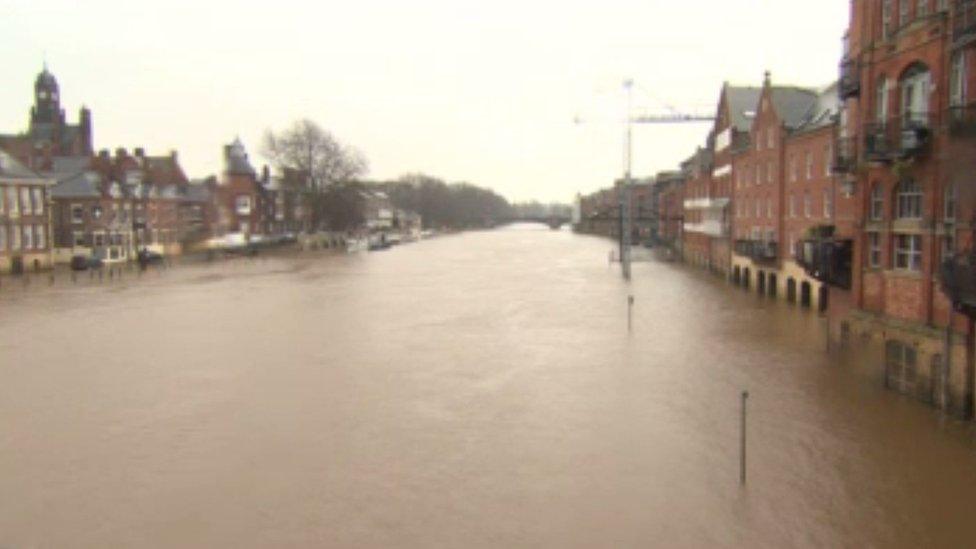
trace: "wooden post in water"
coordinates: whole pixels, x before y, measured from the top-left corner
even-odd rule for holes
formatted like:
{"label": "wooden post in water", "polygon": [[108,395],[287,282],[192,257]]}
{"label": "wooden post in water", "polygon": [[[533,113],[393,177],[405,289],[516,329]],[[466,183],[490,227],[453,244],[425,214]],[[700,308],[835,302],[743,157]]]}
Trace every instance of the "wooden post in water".
{"label": "wooden post in water", "polygon": [[741,415],[740,460],[740,484],[745,485],[746,481],[746,406],[749,395],[748,391],[742,391],[741,396]]}

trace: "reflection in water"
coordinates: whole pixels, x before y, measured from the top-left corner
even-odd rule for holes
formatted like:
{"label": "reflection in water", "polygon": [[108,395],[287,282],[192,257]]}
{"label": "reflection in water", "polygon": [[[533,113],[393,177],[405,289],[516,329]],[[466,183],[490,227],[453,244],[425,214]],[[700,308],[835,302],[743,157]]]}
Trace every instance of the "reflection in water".
{"label": "reflection in water", "polygon": [[[736,290],[711,277],[674,264],[638,263],[629,287],[606,263],[610,242],[533,226],[440,238],[365,256],[306,255],[188,267],[119,283],[0,290],[0,546],[296,547],[301,546],[582,547],[635,546],[965,546],[976,533],[967,511],[976,500],[976,462],[968,428],[883,390],[877,371],[825,353],[822,318]],[[738,395],[750,389],[750,485],[738,486]],[[636,295],[633,334],[626,332],[627,294]]]}

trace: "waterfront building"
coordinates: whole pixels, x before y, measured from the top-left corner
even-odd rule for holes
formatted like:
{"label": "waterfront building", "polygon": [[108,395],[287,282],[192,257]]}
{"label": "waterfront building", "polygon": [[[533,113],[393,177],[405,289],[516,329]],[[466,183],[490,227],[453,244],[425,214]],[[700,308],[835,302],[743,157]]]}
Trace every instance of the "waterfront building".
{"label": "waterfront building", "polygon": [[[213,228],[217,236],[238,235],[247,242],[252,236],[267,234],[268,209],[266,203],[267,197],[264,184],[258,177],[257,173],[250,162],[245,147],[238,137],[231,144],[224,146],[224,170],[215,189],[214,197],[216,218],[216,224]],[[267,177],[267,169],[263,173]]]}
{"label": "waterfront building", "polygon": [[[971,259],[976,163],[976,118],[973,114],[976,85],[976,1],[922,0],[907,2],[852,0],[850,26],[846,35],[838,94],[843,101],[835,167],[855,197],[855,222],[836,224],[832,234],[807,241],[810,253],[811,272],[831,272],[847,242],[851,245],[852,282],[849,298],[839,291],[841,306],[835,307],[833,282],[829,315],[832,336],[843,344],[853,341],[879,349],[878,370],[890,388],[929,402],[956,415],[972,415],[974,375],[974,329],[971,311],[974,274]],[[939,276],[946,266],[958,276],[945,278]]]}
{"label": "waterfront building", "polygon": [[655,179],[655,185],[657,217],[656,244],[672,251],[677,256],[681,256],[682,228],[684,217],[683,205],[686,174],[682,171],[675,171],[671,172],[660,172]]}
{"label": "waterfront building", "polygon": [[8,152],[0,150],[0,273],[22,273],[28,270],[47,269],[51,264],[51,254],[49,214],[49,190],[54,182],[29,169]]}

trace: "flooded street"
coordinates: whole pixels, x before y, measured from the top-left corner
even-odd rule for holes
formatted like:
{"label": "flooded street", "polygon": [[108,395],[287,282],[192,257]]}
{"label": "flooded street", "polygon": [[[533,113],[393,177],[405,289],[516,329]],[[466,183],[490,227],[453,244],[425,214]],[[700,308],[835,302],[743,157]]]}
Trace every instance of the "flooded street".
{"label": "flooded street", "polygon": [[[309,254],[188,266],[100,285],[86,281],[0,290],[0,547],[437,547],[968,546],[976,539],[976,448],[969,425],[944,419],[929,408],[882,389],[880,373],[825,353],[823,319],[780,302],[767,301],[679,264],[639,263],[629,286],[606,262],[611,242],[533,225],[443,237],[377,253],[350,255]],[[743,489],[738,480],[739,393],[749,389],[749,482]],[[632,334],[627,331],[627,294],[636,296]]]}

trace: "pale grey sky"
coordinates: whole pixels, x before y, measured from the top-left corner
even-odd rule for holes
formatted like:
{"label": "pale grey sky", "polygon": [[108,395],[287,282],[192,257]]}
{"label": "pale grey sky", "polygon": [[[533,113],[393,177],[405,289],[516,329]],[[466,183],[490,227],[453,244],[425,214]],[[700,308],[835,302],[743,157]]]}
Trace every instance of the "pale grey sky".
{"label": "pale grey sky", "polygon": [[[192,178],[219,171],[221,146],[239,134],[255,157],[263,129],[284,127],[299,116],[312,118],[369,157],[372,178],[390,178],[416,171],[493,188],[510,199],[570,200],[576,191],[588,192],[609,184],[622,170],[623,78],[635,79],[637,109],[662,112],[666,103],[680,109],[712,111],[722,82],[759,85],[764,69],[772,70],[774,82],[820,87],[835,78],[848,11],[848,0],[720,0],[566,1],[498,0],[478,3],[453,0],[302,2],[291,0],[252,2],[207,0],[154,2],[8,0],[0,3],[0,43],[5,77],[0,92],[0,133],[25,128],[34,79],[45,55],[62,88],[63,103],[73,123],[82,103],[93,109],[96,148],[142,147],[157,155],[176,148]],[[640,126],[635,135],[635,176],[672,168],[705,139],[706,125]],[[574,126],[577,114],[586,122]]]}

